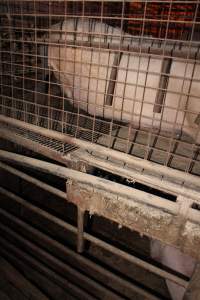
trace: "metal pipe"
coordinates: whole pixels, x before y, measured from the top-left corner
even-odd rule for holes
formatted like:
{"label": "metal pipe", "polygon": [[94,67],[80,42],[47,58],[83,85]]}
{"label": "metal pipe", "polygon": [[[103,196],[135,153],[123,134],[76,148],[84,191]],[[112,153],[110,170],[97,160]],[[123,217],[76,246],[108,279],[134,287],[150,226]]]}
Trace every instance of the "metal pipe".
{"label": "metal pipe", "polygon": [[185,280],[171,273],[161,269],[155,266],[154,265],[140,259],[135,256],[131,255],[130,254],[111,245],[100,240],[93,236],[88,234],[89,233],[84,233],[84,237],[85,239],[114,254],[122,257],[126,260],[149,271],[157,275],[174,282],[181,286],[186,287],[188,286],[188,282]]}
{"label": "metal pipe", "polygon": [[[156,48],[156,46],[152,47],[152,40],[149,44],[149,46],[144,46],[139,43],[139,39],[136,39],[136,43],[140,45],[125,45],[121,44],[119,49],[119,44],[99,42],[79,41],[75,40],[77,41],[53,40],[45,39],[47,40],[43,39],[42,42],[45,43],[52,45],[52,44],[56,46],[79,47],[88,47],[88,49],[94,48],[111,51],[115,51],[117,52],[121,51],[129,53],[139,53],[140,56],[154,56],[152,55],[159,56],[157,57],[163,56],[163,49],[164,48],[160,47],[159,48],[160,44],[159,41]],[[173,42],[171,48],[167,49],[165,49],[164,54],[164,56],[168,59],[170,58],[181,59],[196,60],[199,58],[198,48],[196,45],[195,50],[196,51],[191,51],[194,49],[191,49],[190,53],[179,48],[177,49],[174,48],[175,42],[173,45]],[[36,40],[39,42],[40,44],[40,40]]]}
{"label": "metal pipe", "polygon": [[[74,40],[65,40],[59,39],[55,40],[46,38],[37,38],[37,44],[43,46],[41,45],[60,47],[78,47],[82,48],[83,47],[87,50],[95,49],[104,51],[123,52],[129,54],[137,54],[141,56],[154,56],[159,58],[164,55],[165,58],[169,59],[171,58],[177,60],[183,60],[187,59],[188,62],[199,59],[200,55],[198,51],[198,46],[194,45],[189,53],[187,50],[183,50],[184,42],[179,43],[179,48],[177,42],[170,41],[171,43],[168,48],[163,51],[163,47],[161,47],[161,41],[156,41],[156,39],[153,40],[154,44],[152,47],[152,39],[148,37],[146,39],[149,44],[145,46],[140,43],[140,39],[136,37],[128,36],[129,39],[135,40],[135,45],[131,44],[128,45],[124,44],[120,45],[116,43],[102,42],[95,42]],[[26,43],[31,43],[34,41],[31,39],[27,40],[26,39]],[[98,34],[93,33],[93,37],[98,36]],[[85,32],[88,36],[90,33]],[[52,35],[54,30],[51,30]],[[120,41],[120,36],[115,36],[118,37]],[[15,41],[20,42],[19,39]],[[125,39],[127,38],[125,35]]]}
{"label": "metal pipe", "polygon": [[112,161],[100,159],[96,156],[92,155],[85,151],[79,150],[71,154],[72,160],[75,159],[101,169],[105,170],[114,174],[119,174],[123,177],[127,178],[133,181],[137,181],[149,186],[153,187],[161,191],[166,191],[164,192],[170,193],[176,196],[182,195],[189,198],[193,198],[200,202],[200,196],[199,192],[189,188],[190,187],[185,187],[177,184],[171,181],[164,180],[164,179],[160,180],[159,178],[146,174],[142,174],[136,170],[132,170],[129,168],[125,168],[113,163]]}
{"label": "metal pipe", "polygon": [[[95,281],[89,277],[79,272],[75,269],[64,263],[59,259],[49,253],[28,240],[24,238],[19,234],[15,232],[6,226],[0,223],[0,231],[6,233],[6,236],[9,236],[14,239],[19,241],[23,245],[23,249],[29,249],[29,252],[34,254],[34,256],[45,261],[48,265],[49,264],[54,271],[63,274],[68,278],[75,284],[79,282],[83,283],[84,289],[86,289],[86,287],[90,288],[90,293],[91,291],[92,296],[95,296],[95,292],[98,293],[99,297],[103,297],[104,296],[108,298],[106,299],[110,299],[123,300],[124,298],[111,291]],[[1,237],[0,240],[4,240]]]}
{"label": "metal pipe", "polygon": [[100,160],[92,155],[85,151],[77,152],[73,152],[73,154],[69,154],[64,156],[60,153],[58,154],[54,151],[44,146],[44,147],[36,142],[31,142],[24,137],[13,134],[11,135],[9,130],[0,129],[1,136],[4,138],[16,143],[42,154],[55,160],[61,162],[67,166],[74,158],[77,159],[77,157],[80,161],[84,161],[95,166],[103,169],[115,174],[120,174],[123,176],[132,180],[137,180],[145,185],[153,187],[159,190],[167,192],[177,196],[182,195],[186,197],[192,198],[196,201],[200,202],[200,196],[199,192],[194,189],[180,185],[168,180],[161,179],[155,176],[151,176],[146,174],[142,174],[134,170],[133,171],[129,169],[123,168],[107,160],[106,161]]}
{"label": "metal pipe", "polygon": [[[16,239],[23,244],[24,247],[30,249],[29,251],[33,253],[34,253],[34,255],[40,259],[47,260],[51,266],[54,271],[60,270],[62,273],[63,271],[72,279],[74,275],[74,277],[87,286],[90,285],[94,289],[90,290],[92,295],[95,296],[97,292],[98,294],[98,298],[101,299],[105,297],[105,299],[125,300],[124,296],[120,296],[110,290],[87,276],[80,273],[65,263],[64,263],[60,260],[47,252],[26,239],[25,239],[15,232],[7,227],[1,224],[0,225],[0,230],[1,230],[6,233],[6,236],[9,235],[13,238]],[[136,291],[137,292],[151,300],[161,300],[161,298],[154,295],[143,289],[138,288]],[[77,282],[77,281],[73,279],[73,281]],[[84,285],[85,289],[87,288]]]}
{"label": "metal pipe", "polygon": [[[113,253],[122,257],[128,261],[141,267],[159,276],[161,276],[166,279],[168,279],[184,287],[187,287],[187,281],[175,275],[161,269],[132,255],[129,254],[113,246],[108,244],[97,238],[85,232],[84,235],[84,239],[97,245]],[[68,230],[74,233],[75,234],[77,234],[77,228],[58,218],[31,204],[27,202],[21,198],[6,190],[2,188],[0,188],[0,193],[12,199],[21,205],[47,219],[51,222],[52,222],[62,227],[66,230]],[[0,208],[0,212],[2,215],[2,211]]]}
{"label": "metal pipe", "polygon": [[196,185],[200,188],[200,182],[198,177],[187,173],[164,166],[133,156],[96,144],[75,138],[65,134],[44,128],[11,118],[1,115],[0,116],[0,122],[6,123],[9,125],[19,126],[20,127],[43,135],[47,137],[53,138],[63,142],[75,145],[86,150],[92,151],[100,153],[103,157],[111,157],[118,160],[126,162],[127,164],[134,165],[140,167],[142,166],[143,168],[151,171],[162,176],[166,176],[177,179],[183,182],[191,183],[192,185]]}
{"label": "metal pipe", "polygon": [[57,196],[66,200],[66,193],[41,181],[14,168],[8,165],[1,162],[0,163],[0,168],[3,169],[8,172],[21,178],[26,181],[30,182],[31,183],[48,192],[52,193],[52,194]]}
{"label": "metal pipe", "polygon": [[[8,281],[20,291],[24,295],[26,299],[35,299],[46,300],[50,300],[50,298],[48,297],[39,289],[31,282],[26,278],[11,264],[4,258],[0,256],[0,272],[3,277],[4,278],[8,279]],[[8,299],[7,296],[6,299]]]}
{"label": "metal pipe", "polygon": [[[86,292],[77,286],[73,284],[66,279],[56,273],[36,259],[32,256],[26,253],[21,249],[18,248],[6,240],[2,237],[0,238],[1,242],[0,253],[5,257],[9,259],[9,261],[14,262],[16,266],[21,267],[23,270],[24,264],[26,267],[26,264],[30,265],[35,269],[33,270],[37,272],[37,271],[46,277],[52,282],[54,282],[58,285],[56,290],[55,294],[60,285],[65,291],[70,290],[73,295],[77,297],[76,299],[89,300],[93,300],[97,298],[94,298]],[[37,276],[36,281],[37,280],[40,280]],[[51,295],[51,300],[53,296],[54,295]],[[33,281],[34,283],[34,278]],[[36,298],[39,299],[41,298]]]}
{"label": "metal pipe", "polygon": [[165,201],[160,197],[138,190],[101,178],[64,167],[32,158],[27,157],[22,155],[16,154],[2,150],[0,150],[0,160],[12,161],[19,164],[36,169],[40,171],[45,172],[49,174],[53,174],[56,176],[66,179],[71,179],[86,185],[92,186],[101,190],[116,194],[138,202],[144,203],[155,207],[169,211],[172,214],[178,214],[179,208],[178,204],[170,201]]}
{"label": "metal pipe", "polygon": [[83,210],[79,207],[77,207],[77,229],[78,227],[77,236],[77,251],[78,253],[82,253],[84,250],[84,217],[85,211]]}

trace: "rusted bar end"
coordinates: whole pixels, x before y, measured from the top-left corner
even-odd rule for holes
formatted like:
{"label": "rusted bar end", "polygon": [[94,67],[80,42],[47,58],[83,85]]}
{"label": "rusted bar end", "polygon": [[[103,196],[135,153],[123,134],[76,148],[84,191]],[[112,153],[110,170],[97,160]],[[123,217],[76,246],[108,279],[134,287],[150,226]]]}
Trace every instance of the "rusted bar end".
{"label": "rusted bar end", "polygon": [[85,211],[81,208],[78,205],[77,208],[77,224],[78,228],[77,241],[77,251],[78,253],[82,253],[84,250],[84,235],[83,237],[84,231],[84,215]]}

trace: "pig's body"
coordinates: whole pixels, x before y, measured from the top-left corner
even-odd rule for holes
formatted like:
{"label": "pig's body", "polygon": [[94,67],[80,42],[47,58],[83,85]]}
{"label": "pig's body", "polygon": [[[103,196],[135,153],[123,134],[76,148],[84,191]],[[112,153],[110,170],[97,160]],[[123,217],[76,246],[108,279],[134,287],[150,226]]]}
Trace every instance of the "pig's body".
{"label": "pig's body", "polygon": [[[156,240],[152,240],[151,243],[151,257],[157,261],[170,268],[171,269],[176,271],[190,278],[192,275],[195,267],[196,261],[191,257],[187,255],[182,253],[177,249],[171,246],[165,245],[160,242]],[[178,285],[169,280],[165,280],[173,300],[182,300],[185,292],[185,288]]]}
{"label": "pig's body", "polygon": [[[91,115],[108,119],[131,123],[137,128],[158,129],[172,134],[183,131],[190,136],[196,143],[200,143],[199,129],[195,122],[196,117],[200,111],[200,85],[198,81],[200,78],[200,65],[183,61],[173,59],[171,64],[170,75],[164,105],[161,113],[154,113],[153,110],[159,85],[162,60],[160,57],[149,57],[135,53],[131,54],[123,53],[121,59],[118,70],[114,92],[113,101],[111,106],[105,104],[106,94],[114,59],[114,52],[101,49],[96,49],[81,47],[74,47],[67,46],[68,42],[79,41],[91,41],[92,43],[105,42],[119,45],[121,34],[123,37],[123,45],[138,45],[138,42],[129,35],[123,33],[120,29],[92,21],[85,20],[85,21],[80,20],[76,23],[74,20],[70,19],[60,24],[52,26],[49,38],[52,41],[60,40],[65,41],[65,46],[58,46],[50,45],[48,48],[48,64],[53,70],[56,77],[60,82],[65,93],[69,100],[74,106],[82,109]],[[112,34],[104,38],[100,38],[99,34]],[[61,33],[52,32],[56,30],[61,30]],[[89,31],[94,33],[89,36]]]}

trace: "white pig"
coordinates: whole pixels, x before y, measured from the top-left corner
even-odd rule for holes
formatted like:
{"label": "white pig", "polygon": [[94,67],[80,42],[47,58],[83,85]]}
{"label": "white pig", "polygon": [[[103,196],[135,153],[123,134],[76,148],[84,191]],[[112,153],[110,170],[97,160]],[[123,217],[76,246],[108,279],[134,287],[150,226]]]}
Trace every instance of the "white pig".
{"label": "white pig", "polygon": [[[149,130],[153,129],[175,134],[181,132],[190,136],[196,143],[200,143],[199,127],[195,122],[197,116],[200,112],[200,66],[199,62],[193,63],[187,63],[182,59],[172,59],[169,79],[164,103],[161,114],[153,111],[160,80],[160,75],[162,63],[162,57],[158,56],[146,56],[141,53],[131,53],[123,52],[120,62],[117,75],[112,105],[106,105],[105,100],[115,53],[106,49],[87,47],[77,47],[69,46],[70,42],[90,41],[92,43],[106,42],[115,45],[139,45],[139,39],[134,38],[130,35],[126,34],[119,29],[108,25],[91,20],[85,20],[81,18],[77,21],[70,18],[64,22],[53,25],[50,29],[48,52],[48,65],[53,71],[58,81],[60,82],[65,94],[73,105],[80,108],[93,116],[130,123],[137,128],[145,128]],[[53,43],[58,40],[62,41],[65,46]],[[143,46],[151,44],[143,38]]]}

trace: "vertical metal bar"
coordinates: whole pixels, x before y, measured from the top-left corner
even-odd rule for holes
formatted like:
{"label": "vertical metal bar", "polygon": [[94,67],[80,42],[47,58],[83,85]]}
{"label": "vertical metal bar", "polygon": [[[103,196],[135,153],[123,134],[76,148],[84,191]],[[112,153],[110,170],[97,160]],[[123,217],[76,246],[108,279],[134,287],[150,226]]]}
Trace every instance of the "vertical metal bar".
{"label": "vertical metal bar", "polygon": [[117,75],[118,69],[120,62],[122,54],[122,52],[119,52],[115,53],[113,64],[111,71],[110,78],[107,91],[106,99],[105,104],[111,106],[112,106],[113,102],[113,97],[115,86]]}
{"label": "vertical metal bar", "polygon": [[[50,129],[51,129],[52,124],[51,119],[51,90],[52,86],[51,82],[52,72],[50,66],[49,67],[48,74],[49,72],[48,81],[49,79],[48,86],[48,97],[47,110],[48,108],[47,117],[47,128]],[[51,35],[52,17],[51,15],[52,11],[52,2],[50,1],[48,1],[48,21],[49,35]],[[46,121],[45,118],[44,120]],[[46,111],[46,108],[45,109]]]}
{"label": "vertical metal bar", "polygon": [[46,81],[46,78],[48,74],[48,46],[44,44],[41,44],[39,49],[40,51],[41,61],[42,75],[41,77],[42,81]]}
{"label": "vertical metal bar", "polygon": [[168,74],[170,74],[171,65],[172,63],[172,59],[166,58],[164,58],[162,62],[161,73],[159,84],[159,89],[158,89],[155,102],[153,112],[157,113],[161,113],[162,107],[164,103],[164,99],[166,94],[166,91],[168,83],[168,78],[169,78]]}
{"label": "vertical metal bar", "polygon": [[[112,106],[113,102],[113,98],[114,92],[117,76],[118,70],[123,52],[120,51],[115,53],[113,64],[111,71],[110,78],[108,86],[105,104],[111,106]],[[122,9],[121,30],[123,30],[123,34],[124,36],[124,32],[127,31],[128,27],[128,22],[130,22],[126,19],[127,20],[122,19],[127,15],[125,14],[129,12],[128,11],[130,5],[129,4],[124,2],[122,8]],[[120,39],[120,43],[119,47],[121,48],[123,40],[123,36],[121,36]]]}
{"label": "vertical metal bar", "polygon": [[4,107],[3,92],[3,82],[2,78],[3,74],[3,43],[1,39],[0,40],[0,112],[5,114],[4,111]]}
{"label": "vertical metal bar", "polygon": [[8,1],[7,3],[7,8],[8,12],[7,15],[9,30],[9,37],[8,42],[9,40],[10,64],[10,71],[9,69],[10,74],[10,78],[11,82],[10,81],[11,95],[12,107],[9,112],[10,117],[11,117],[15,118],[16,114],[16,102],[14,99],[14,82],[15,68],[16,68],[13,63],[13,62],[15,58],[14,54],[15,54],[14,34],[13,18],[10,12],[11,12],[11,5]]}
{"label": "vertical metal bar", "polygon": [[77,208],[77,224],[78,228],[77,241],[77,251],[78,253],[82,253],[84,250],[84,235],[83,237],[84,233],[84,216],[85,212],[82,208],[78,207]]}

